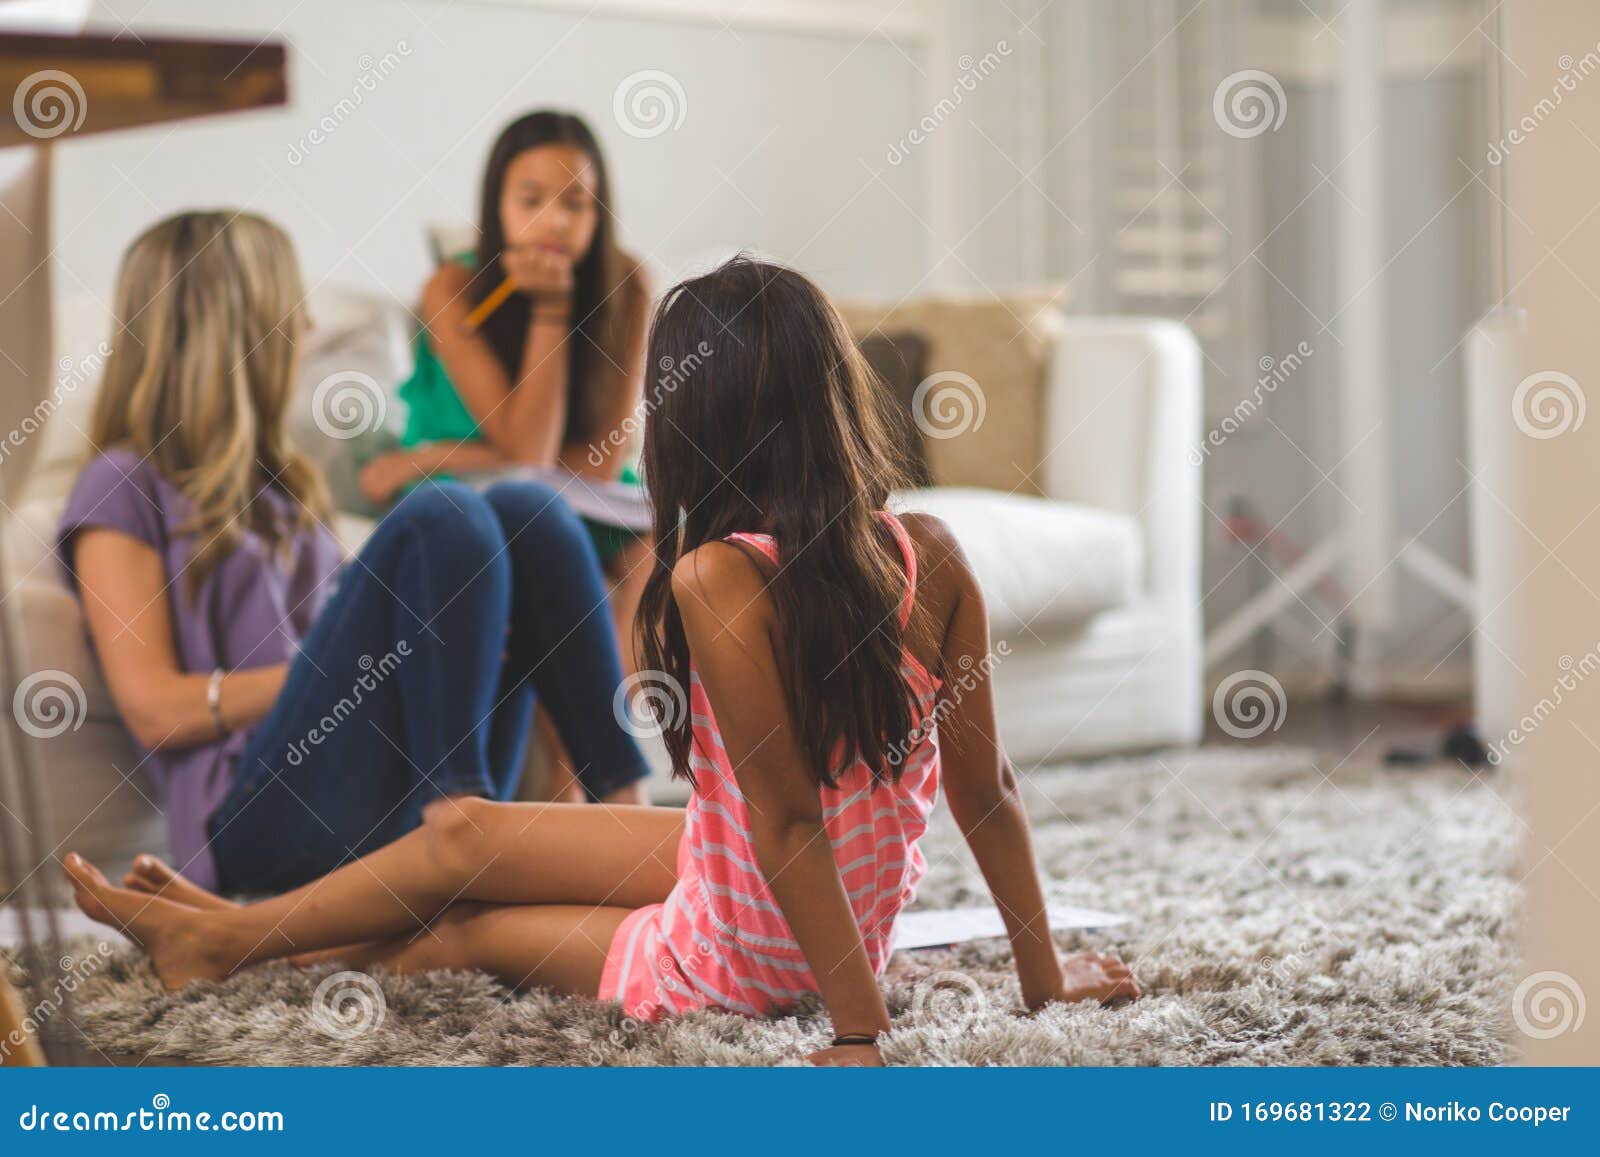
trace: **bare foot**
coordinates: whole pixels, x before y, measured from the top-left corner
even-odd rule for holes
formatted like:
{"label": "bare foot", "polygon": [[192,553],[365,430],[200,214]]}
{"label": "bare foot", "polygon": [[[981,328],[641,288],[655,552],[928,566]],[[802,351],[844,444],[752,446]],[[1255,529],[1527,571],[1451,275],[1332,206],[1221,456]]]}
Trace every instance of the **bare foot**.
{"label": "bare foot", "polygon": [[233,908],[238,905],[201,887],[155,856],[141,854],[134,862],[132,868],[123,879],[123,886],[133,891],[164,898],[191,908],[210,909]]}
{"label": "bare foot", "polygon": [[1139,998],[1141,993],[1127,964],[1117,955],[1087,952],[1067,958],[1063,965],[1063,993],[1057,998],[1065,1002],[1092,1000],[1107,1004]]}
{"label": "bare foot", "polygon": [[145,948],[160,979],[169,990],[177,990],[196,979],[220,980],[230,972],[216,929],[210,927],[214,913],[188,908],[165,899],[110,884],[101,872],[74,852],[63,861],[78,907],[90,918],[121,930]]}

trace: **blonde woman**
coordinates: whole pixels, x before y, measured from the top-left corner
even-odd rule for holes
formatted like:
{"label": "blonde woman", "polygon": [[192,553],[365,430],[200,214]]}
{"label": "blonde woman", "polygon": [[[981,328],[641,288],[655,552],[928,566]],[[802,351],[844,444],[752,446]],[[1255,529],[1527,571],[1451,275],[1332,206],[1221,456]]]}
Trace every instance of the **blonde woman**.
{"label": "blonde woman", "polygon": [[325,526],[329,498],[315,469],[286,443],[284,420],[296,377],[303,291],[290,241],[276,225],[247,213],[189,212],[159,223],[133,243],[118,277],[115,336],[91,427],[95,456],[81,473],[58,530],[58,554],[83,603],[92,642],[111,692],[160,797],[178,870],[203,886],[262,894],[295,887],[418,826],[424,806],[443,797],[509,798],[517,783],[535,694],[544,695],[590,799],[636,799],[645,762],[610,707],[621,677],[603,578],[580,521],[552,491],[526,485],[480,493],[450,483],[428,483],[405,497],[348,564]]}

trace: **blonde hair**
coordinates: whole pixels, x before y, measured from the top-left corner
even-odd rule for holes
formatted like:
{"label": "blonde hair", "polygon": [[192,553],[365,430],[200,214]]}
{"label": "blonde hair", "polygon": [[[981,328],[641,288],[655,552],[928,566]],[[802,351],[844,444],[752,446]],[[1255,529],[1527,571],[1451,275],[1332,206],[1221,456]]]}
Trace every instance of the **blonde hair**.
{"label": "blonde hair", "polygon": [[[196,535],[198,546],[186,569],[192,593],[236,547],[247,529],[256,532],[277,549],[313,523],[327,520],[331,507],[325,482],[315,466],[288,446],[284,421],[297,378],[303,287],[291,241],[279,227],[256,215],[224,211],[180,213],[153,226],[134,242],[122,261],[116,293],[115,327],[89,434],[97,452],[125,446],[151,463],[190,500],[193,516],[178,531]],[[287,523],[259,496],[270,485],[291,499],[296,513]]]}

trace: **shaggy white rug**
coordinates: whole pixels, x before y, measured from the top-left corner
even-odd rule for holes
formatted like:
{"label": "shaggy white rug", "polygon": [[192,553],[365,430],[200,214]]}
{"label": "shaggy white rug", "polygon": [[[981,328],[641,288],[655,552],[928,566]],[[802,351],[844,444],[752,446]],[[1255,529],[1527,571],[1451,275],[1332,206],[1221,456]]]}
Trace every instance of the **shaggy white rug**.
{"label": "shaggy white rug", "polygon": [[[1514,819],[1500,779],[1476,777],[1454,766],[1413,769],[1317,765],[1312,752],[1278,749],[1218,748],[1036,772],[1025,781],[1036,846],[1053,900],[1129,913],[1135,922],[1103,933],[1061,935],[1061,949],[1117,949],[1133,964],[1147,997],[1123,1008],[1057,1007],[1023,1018],[1004,941],[897,954],[886,986],[897,1029],[884,1051],[890,1063],[1003,1065],[1490,1064],[1510,1059]],[[406,978],[264,967],[223,982],[165,994],[137,952],[119,948],[76,984],[75,1026],[103,1053],[217,1064],[389,1065],[767,1065],[791,1061],[822,1042],[827,1027],[816,1006],[768,1023],[708,1012],[653,1026],[627,1021],[615,1005],[507,990],[480,974],[443,974]],[[924,845],[931,865],[918,905],[945,907],[987,902],[987,892],[944,811]],[[74,945],[80,971],[92,945]]]}

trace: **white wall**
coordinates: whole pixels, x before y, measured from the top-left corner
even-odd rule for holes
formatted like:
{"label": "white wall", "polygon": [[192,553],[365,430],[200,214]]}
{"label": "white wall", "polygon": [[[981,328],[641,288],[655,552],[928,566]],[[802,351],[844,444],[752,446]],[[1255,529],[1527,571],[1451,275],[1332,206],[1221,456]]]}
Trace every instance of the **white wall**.
{"label": "white wall", "polygon": [[[794,263],[839,294],[883,296],[921,276],[921,228],[895,197],[917,203],[918,163],[886,167],[883,153],[915,114],[919,87],[914,44],[896,44],[853,26],[834,34],[756,26],[592,15],[561,6],[431,0],[97,0],[90,23],[115,32],[125,21],[138,32],[285,39],[291,44],[291,106],[210,123],[198,121],[65,143],[58,152],[58,294],[108,297],[119,255],[130,239],[157,217],[191,206],[236,205],[263,211],[291,229],[308,278],[382,289],[410,302],[427,272],[424,223],[473,219],[483,158],[502,124],[527,109],[556,104],[588,117],[608,151],[625,243],[669,272],[710,253],[749,246]],[[684,115],[680,127],[645,140],[625,133],[613,115],[613,96],[621,80],[647,68],[668,73],[682,86]],[[321,144],[307,140],[325,116],[334,124]]]}
{"label": "white wall", "polygon": [[[1085,19],[1114,14],[1098,0],[942,0],[919,39],[920,5],[896,0],[727,0],[707,5],[728,19],[656,19],[638,13],[688,0],[607,0],[593,16],[586,0],[96,0],[100,26],[287,39],[293,47],[290,109],[66,142],[59,148],[57,296],[108,295],[118,254],[154,218],[191,205],[244,204],[284,221],[296,238],[309,279],[380,288],[409,303],[427,270],[424,223],[472,219],[482,160],[497,129],[517,112],[548,103],[578,109],[592,121],[610,153],[625,241],[669,273],[714,254],[749,246],[797,264],[838,295],[894,298],[936,285],[1000,291],[1024,279],[1074,277],[1073,306],[1104,310],[1109,220],[1102,203],[1114,187],[1112,157],[1095,146],[1149,90],[1127,72],[1154,44],[1130,43],[1123,61]],[[1482,167],[1474,74],[1427,63],[1462,37],[1416,45],[1405,74],[1390,82],[1384,232],[1391,243],[1388,447],[1393,471],[1395,546],[1411,533],[1453,564],[1467,566],[1459,351],[1451,350],[1482,302],[1480,190],[1450,197],[1468,179],[1458,157]],[[1209,503],[1219,513],[1239,494],[1299,548],[1315,543],[1344,517],[1345,500],[1318,476],[1341,456],[1325,429],[1339,364],[1339,336],[1318,325],[1343,307],[1332,279],[1331,225],[1342,193],[1322,176],[1338,163],[1327,87],[1296,81],[1297,57],[1234,47],[1246,58],[1225,65],[1267,64],[1284,72],[1292,118],[1283,131],[1245,142],[1256,159],[1259,232],[1275,229],[1259,256],[1273,277],[1245,261],[1236,279],[1260,283],[1254,319],[1230,303],[1230,322],[1249,332],[1239,362],[1246,370],[1312,336],[1317,353],[1256,420],[1207,461]],[[1402,576],[1388,663],[1398,685],[1459,690],[1467,649],[1434,669],[1468,624],[1434,593]],[[682,126],[650,139],[628,135],[613,116],[613,96],[622,80],[647,68],[671,74],[685,94]],[[1207,620],[1214,624],[1273,579],[1223,539],[1219,521],[1208,518]],[[1290,645],[1266,638],[1231,659],[1295,679],[1297,655],[1331,652],[1332,638],[1306,613]],[[771,13],[831,13],[842,21],[834,34],[783,25]],[[1276,0],[1282,19],[1304,25],[1294,43],[1316,47],[1317,23],[1301,4]],[[1207,383],[1220,413],[1253,375],[1220,375]],[[997,62],[971,92],[960,88],[963,62]],[[896,164],[888,158],[931,115],[938,124]],[[1238,15],[1251,6],[1226,0],[1188,22]],[[1461,0],[1393,6],[1464,13]],[[320,145],[308,139],[325,117],[334,125]],[[895,41],[870,31],[884,15]],[[960,97],[948,120],[937,102]]]}
{"label": "white wall", "polygon": [[[1339,426],[1353,307],[1366,297],[1339,283],[1339,221],[1350,192],[1350,158],[1338,135],[1338,79],[1348,5],[1294,0],[1138,0],[1117,6],[1097,0],[950,0],[952,51],[979,56],[1004,40],[1012,52],[977,86],[939,138],[959,153],[950,168],[961,184],[948,237],[961,253],[950,272],[957,283],[988,287],[1044,278],[1072,279],[1071,308],[1096,312],[1188,308],[1119,294],[1117,236],[1134,210],[1148,227],[1157,201],[1221,234],[1223,278],[1191,319],[1198,330],[1217,322],[1207,349],[1207,417],[1213,428],[1255,389],[1262,357],[1280,361],[1303,341],[1314,351],[1206,461],[1206,621],[1214,628],[1253,596],[1280,588],[1270,568],[1229,538],[1222,518],[1239,499],[1277,536],[1282,554],[1267,554],[1277,574],[1352,518],[1359,455],[1346,461]],[[1381,204],[1360,214],[1378,232],[1383,276],[1370,284],[1386,319],[1384,420],[1372,439],[1388,468],[1389,560],[1411,537],[1458,569],[1469,570],[1461,338],[1487,302],[1485,192],[1470,175],[1485,168],[1477,5],[1469,0],[1386,0]],[[1386,637],[1373,640],[1378,670],[1365,672],[1367,685],[1425,695],[1458,696],[1468,685],[1468,617],[1450,601],[1391,564],[1395,610]],[[1301,688],[1323,679],[1336,664],[1337,638],[1321,627],[1368,582],[1352,570],[1318,589],[1313,613],[1292,604],[1280,637],[1263,632],[1211,674],[1258,666]],[[1235,141],[1216,122],[1212,94],[1231,72],[1247,68],[1268,70],[1285,92],[1282,128]],[[1159,156],[1146,125],[1162,120],[1172,155]]]}
{"label": "white wall", "polygon": [[1542,378],[1561,373],[1577,384],[1544,409],[1519,402],[1514,375],[1492,384],[1499,401],[1474,412],[1488,418],[1478,436],[1492,446],[1493,471],[1478,482],[1485,499],[1515,513],[1514,527],[1485,548],[1498,552],[1514,585],[1486,628],[1485,660],[1501,667],[1496,683],[1513,688],[1506,716],[1535,716],[1525,742],[1508,753],[1522,790],[1526,905],[1519,917],[1525,948],[1513,1009],[1531,1060],[1546,1064],[1600,1064],[1600,1017],[1591,1006],[1600,994],[1600,688],[1587,677],[1600,636],[1600,524],[1595,483],[1600,452],[1600,423],[1592,412],[1600,370],[1595,343],[1596,279],[1600,261],[1600,219],[1593,194],[1600,167],[1594,139],[1600,119],[1600,84],[1593,76],[1560,91],[1561,105],[1547,117],[1562,61],[1600,53],[1600,6],[1512,3],[1500,17],[1505,55],[1502,113],[1507,128],[1535,115],[1542,121],[1506,156],[1504,177],[1508,304],[1528,321],[1522,372]]}

